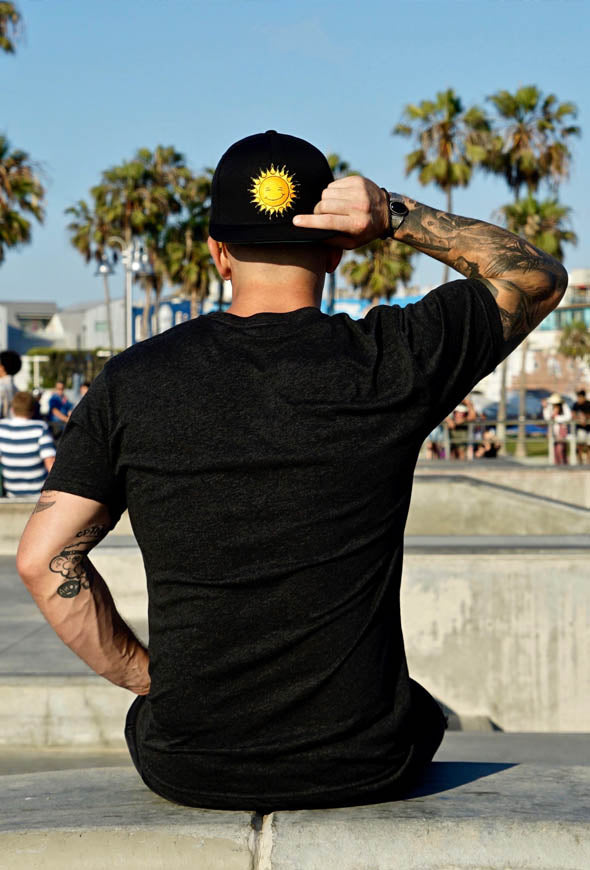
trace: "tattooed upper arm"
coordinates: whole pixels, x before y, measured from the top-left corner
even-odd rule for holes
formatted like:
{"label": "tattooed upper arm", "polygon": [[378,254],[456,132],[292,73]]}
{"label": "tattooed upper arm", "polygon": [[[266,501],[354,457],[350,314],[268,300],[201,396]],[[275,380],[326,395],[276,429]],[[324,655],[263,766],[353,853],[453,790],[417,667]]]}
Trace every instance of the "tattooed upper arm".
{"label": "tattooed upper arm", "polygon": [[56,495],[55,491],[48,490],[44,490],[41,494],[39,500],[36,505],[32,514],[39,513],[52,507],[55,505],[56,501],[55,495]]}
{"label": "tattooed upper arm", "polygon": [[21,577],[29,588],[47,589],[48,580],[59,574],[64,582],[70,583],[70,593],[79,582],[78,593],[93,578],[86,554],[108,533],[112,525],[109,509],[105,504],[61,491],[46,490],[42,493],[22,535],[17,552],[17,569]]}
{"label": "tattooed upper arm", "polygon": [[556,307],[567,286],[567,272],[559,261],[526,240],[502,228],[488,223],[435,210],[407,199],[410,211],[396,238],[446,263],[467,277],[477,279],[486,285],[498,303],[507,353],[511,350]]}

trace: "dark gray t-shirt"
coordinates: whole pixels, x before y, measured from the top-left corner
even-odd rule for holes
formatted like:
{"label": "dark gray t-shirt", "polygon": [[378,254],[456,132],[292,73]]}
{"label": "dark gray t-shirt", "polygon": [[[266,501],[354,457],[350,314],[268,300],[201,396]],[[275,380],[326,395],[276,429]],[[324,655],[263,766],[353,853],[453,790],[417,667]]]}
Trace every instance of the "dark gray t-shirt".
{"label": "dark gray t-shirt", "polygon": [[413,306],[377,306],[357,323],[344,314],[329,317],[311,307],[283,314],[268,313],[242,318],[223,312],[201,316],[127,350],[109,362],[71,417],[46,488],[70,492],[108,504],[115,518],[126,505],[145,564],[148,585],[151,689],[138,723],[138,752],[146,780],[161,794],[184,803],[224,808],[361,802],[395,781],[412,751],[413,724],[399,607],[403,536],[418,450],[429,433],[500,360],[502,337],[498,309],[489,291],[475,280],[444,284]]}

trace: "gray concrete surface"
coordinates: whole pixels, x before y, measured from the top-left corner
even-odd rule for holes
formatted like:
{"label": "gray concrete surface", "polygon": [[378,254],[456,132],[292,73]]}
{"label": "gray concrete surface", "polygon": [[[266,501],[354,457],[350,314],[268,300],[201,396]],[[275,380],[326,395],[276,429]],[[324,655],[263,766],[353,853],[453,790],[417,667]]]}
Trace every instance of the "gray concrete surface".
{"label": "gray concrete surface", "polygon": [[182,808],[163,800],[146,789],[133,769],[127,768],[95,769],[3,777],[0,782],[0,870],[46,870],[50,868],[96,870],[123,868],[127,870],[226,870],[251,870],[253,858],[252,812],[219,812]]}
{"label": "gray concrete surface", "polygon": [[0,781],[0,869],[8,870],[45,870],[74,867],[98,870],[108,867],[125,867],[131,870],[158,870],[197,867],[201,870],[318,870],[457,870],[586,870],[590,863],[590,768],[497,763],[441,762],[432,765],[428,775],[407,799],[391,803],[330,810],[273,813],[262,818],[251,811],[224,813],[177,807],[148,792],[130,767],[2,777]]}
{"label": "gray concrete surface", "polygon": [[494,481],[483,475],[437,474],[433,471],[415,476],[406,533],[410,535],[436,535],[479,534],[520,536],[545,534],[554,535],[589,534],[590,526],[590,510],[586,507],[568,503],[569,488],[561,490],[561,499],[521,490],[509,484],[511,479],[507,474],[503,480]]}
{"label": "gray concrete surface", "polygon": [[586,768],[555,768],[521,765],[440,763],[433,765],[428,778],[409,800],[375,806],[309,812],[275,813],[267,829],[272,870],[325,870],[332,867],[341,870],[453,870],[457,868],[496,870],[582,870],[590,865],[590,770]]}
{"label": "gray concrete surface", "polygon": [[485,716],[505,731],[590,731],[590,577],[588,552],[551,551],[523,554],[507,552],[406,553],[401,595],[402,617],[409,670],[413,677],[452,710],[464,716]]}
{"label": "gray concrete surface", "polygon": [[446,475],[452,478],[459,475],[512,488],[522,492],[527,492],[590,509],[590,465],[566,466],[552,466],[544,464],[532,466],[510,459],[501,459],[497,461],[480,460],[471,462],[449,461],[419,461],[415,476],[436,475]]}

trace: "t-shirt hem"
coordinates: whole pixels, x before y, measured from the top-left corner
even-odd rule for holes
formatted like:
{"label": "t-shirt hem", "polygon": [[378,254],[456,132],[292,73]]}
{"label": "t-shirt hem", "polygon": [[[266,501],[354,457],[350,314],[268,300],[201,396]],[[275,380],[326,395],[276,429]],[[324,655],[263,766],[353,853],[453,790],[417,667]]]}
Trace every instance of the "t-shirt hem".
{"label": "t-shirt hem", "polygon": [[256,808],[295,810],[329,808],[360,805],[377,801],[386,792],[395,791],[396,787],[403,787],[405,773],[411,765],[414,754],[414,746],[412,745],[397,770],[384,780],[374,783],[361,783],[322,789],[317,791],[294,792],[278,794],[236,794],[226,791],[221,793],[213,792],[200,792],[173,786],[163,781],[149,769],[141,758],[141,775],[145,783],[155,792],[166,799],[179,804],[207,809],[232,810],[242,810],[247,807]]}

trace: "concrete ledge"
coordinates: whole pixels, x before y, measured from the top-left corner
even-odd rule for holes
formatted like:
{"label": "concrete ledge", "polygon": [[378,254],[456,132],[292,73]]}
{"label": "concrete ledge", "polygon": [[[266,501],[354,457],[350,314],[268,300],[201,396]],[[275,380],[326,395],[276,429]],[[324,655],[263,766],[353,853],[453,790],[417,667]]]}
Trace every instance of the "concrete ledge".
{"label": "concrete ledge", "polygon": [[219,812],[182,808],[157,797],[145,788],[132,768],[112,768],[3,777],[0,786],[0,869],[5,870],[38,870],[81,867],[87,870],[124,867],[128,870],[195,870],[251,870],[253,857],[252,812]]}
{"label": "concrete ledge", "polygon": [[274,814],[270,833],[272,837],[271,870],[325,870],[330,867],[343,870],[451,870],[462,868],[470,870],[581,870],[590,866],[590,771],[586,768],[547,768],[525,765],[470,764],[434,763],[428,778],[409,800],[394,803],[334,810]]}
{"label": "concrete ledge", "polygon": [[262,818],[246,808],[244,812],[219,812],[178,807],[150,793],[130,768],[97,769],[3,777],[0,781],[0,868],[8,870],[46,870],[78,866],[91,870],[122,866],[130,870],[165,870],[197,867],[201,870],[286,870],[456,870],[586,870],[590,863],[590,768],[450,762],[433,764],[425,781],[407,800],[372,806],[298,812],[277,812]]}

